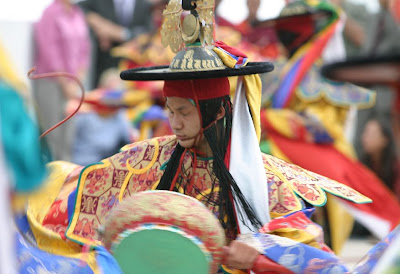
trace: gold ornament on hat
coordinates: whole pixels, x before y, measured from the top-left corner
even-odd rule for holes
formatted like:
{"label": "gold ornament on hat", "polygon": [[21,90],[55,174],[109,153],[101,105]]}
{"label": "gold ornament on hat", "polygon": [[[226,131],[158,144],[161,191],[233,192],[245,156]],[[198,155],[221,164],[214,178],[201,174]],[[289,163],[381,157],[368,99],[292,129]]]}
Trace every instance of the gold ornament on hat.
{"label": "gold ornament on hat", "polygon": [[185,17],[182,23],[182,38],[186,45],[187,44],[191,44],[195,42],[199,37],[200,30],[200,26],[198,18],[194,15],[190,14],[186,16]]}
{"label": "gold ornament on hat", "polygon": [[[214,8],[215,0],[197,0],[193,1],[177,0],[170,0],[166,8],[163,13],[164,19],[161,30],[161,40],[164,47],[170,47],[173,52],[177,52],[184,48],[186,44],[191,44],[199,40],[202,46],[211,45],[214,41],[213,33],[214,13]],[[184,16],[183,20],[181,20],[182,14],[184,10],[191,12]]]}

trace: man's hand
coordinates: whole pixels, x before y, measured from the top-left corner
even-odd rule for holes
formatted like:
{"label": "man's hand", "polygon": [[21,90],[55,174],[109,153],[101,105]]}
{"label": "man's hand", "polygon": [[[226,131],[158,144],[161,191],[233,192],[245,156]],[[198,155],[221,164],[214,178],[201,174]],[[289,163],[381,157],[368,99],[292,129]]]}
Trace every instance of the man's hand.
{"label": "man's hand", "polygon": [[105,18],[94,12],[90,12],[86,14],[86,19],[89,25],[94,32],[99,41],[100,47],[103,50],[107,50],[111,47],[113,42],[124,42],[126,38],[124,32],[125,28],[113,22],[108,20]]}
{"label": "man's hand", "polygon": [[232,241],[229,246],[224,246],[224,259],[223,264],[227,266],[232,269],[242,269],[247,270],[252,268],[254,263],[256,259],[260,253],[254,248],[244,243],[237,241]]}

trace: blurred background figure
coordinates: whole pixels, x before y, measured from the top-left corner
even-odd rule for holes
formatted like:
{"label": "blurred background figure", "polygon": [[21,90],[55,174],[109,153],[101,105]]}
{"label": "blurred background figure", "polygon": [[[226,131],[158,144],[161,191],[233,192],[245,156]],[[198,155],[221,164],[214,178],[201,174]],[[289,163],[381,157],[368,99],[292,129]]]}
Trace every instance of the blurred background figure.
{"label": "blurred background figure", "polygon": [[[125,81],[124,83],[128,91],[134,93],[137,100],[137,103],[127,109],[127,113],[128,119],[138,132],[137,141],[143,140],[154,137],[172,134],[164,108],[166,103],[162,93],[163,84],[157,81]],[[155,66],[169,64],[174,56],[170,48],[163,47],[161,41],[161,25],[162,13],[169,0],[149,0],[151,13],[152,23],[154,27],[151,31],[138,35],[129,41],[112,49],[111,54],[115,57],[120,59],[118,67],[122,70],[146,66]]]}
{"label": "blurred background figure", "polygon": [[363,4],[355,3],[348,0],[329,0],[333,3],[337,5],[342,9],[345,14],[345,23],[343,31],[343,35],[346,52],[346,56],[349,57],[360,55],[365,45],[366,40],[370,33],[370,24],[372,15],[371,15]]}
{"label": "blurred background figure", "polygon": [[150,4],[148,0],[83,0],[78,3],[85,13],[87,21],[91,29],[93,46],[92,79],[91,89],[98,86],[99,78],[103,71],[109,68],[118,66],[119,59],[111,55],[110,50],[114,47],[132,39],[140,34],[148,32],[152,29],[152,19],[150,15]]}
{"label": "blurred background figure", "polygon": [[[393,197],[382,181],[358,160],[352,144],[345,134],[350,108],[369,108],[375,103],[375,95],[373,91],[347,83],[335,83],[327,80],[320,73],[320,69],[325,60],[325,52],[329,51],[331,56],[343,54],[343,46],[329,47],[342,29],[341,12],[337,7],[326,1],[303,0],[290,2],[282,11],[279,17],[258,23],[257,27],[274,27],[287,54],[274,62],[275,70],[263,77],[263,95],[262,124],[263,138],[261,144],[262,150],[280,158],[288,160],[302,167],[335,180],[356,189],[374,200],[373,204],[353,206],[345,204],[346,209],[351,209],[352,214],[359,219],[353,212],[361,212],[375,216],[387,226],[382,229],[373,222],[366,223],[376,237],[383,238],[399,221],[399,216],[393,213],[400,213],[400,203]],[[339,253],[351,232],[353,221],[347,210],[333,198],[328,196],[327,211],[320,214],[318,221],[328,233],[326,240],[335,252]],[[390,202],[391,213],[386,211]],[[340,49],[337,54],[334,49]]]}
{"label": "blurred background figure", "polygon": [[[355,142],[359,159],[375,173],[385,185],[385,189],[390,190],[383,197],[383,211],[392,207],[387,204],[389,200],[395,199],[399,204],[398,185],[398,174],[400,170],[398,164],[398,144],[396,152],[396,145],[399,141],[398,129],[400,124],[398,99],[400,83],[399,70],[400,57],[398,32],[400,28],[392,17],[394,5],[400,1],[380,1],[380,11],[376,14],[371,14],[370,20],[374,22],[374,26],[367,38],[363,55],[355,58],[350,58],[346,61],[329,65],[323,68],[322,73],[331,80],[338,81],[346,81],[374,89],[377,95],[377,101],[372,109],[358,111],[358,119],[357,132]],[[353,235],[365,241],[367,234],[361,225],[353,231]],[[384,223],[376,219],[371,222],[375,228],[385,227]],[[380,192],[384,189],[372,188],[370,184],[366,184],[376,193]],[[400,209],[392,212],[392,216],[400,216]],[[360,220],[361,224],[367,227],[364,221],[368,216]],[[375,205],[377,200],[373,198]],[[374,273],[384,273],[379,271]],[[371,271],[362,271],[366,273]]]}
{"label": "blurred background figure", "polygon": [[[396,19],[395,7],[399,5],[400,0],[379,0],[380,5],[380,9],[378,13],[370,16],[371,24],[371,30],[367,36],[362,51],[362,56],[370,57],[370,58],[383,55],[388,56],[400,55],[400,26]],[[389,120],[388,123],[398,123],[395,118],[394,111],[397,93],[393,88],[387,85],[373,85],[367,87],[377,92],[376,103],[373,108],[357,111],[357,122],[354,143],[358,157],[362,157],[362,145],[361,136],[368,119],[375,114],[384,117]]]}
{"label": "blurred background figure", "polygon": [[360,160],[373,171],[377,174],[377,175],[386,185],[390,190],[396,194],[400,201],[400,168],[399,161],[397,158],[394,139],[392,129],[392,125],[389,117],[381,116],[372,116],[364,126],[361,137],[362,148]]}
{"label": "blurred background figure", "polygon": [[[34,26],[34,37],[35,45],[34,63],[37,68],[36,73],[43,73],[61,71],[71,73],[79,77],[82,81],[85,79],[90,60],[90,41],[89,34],[84,15],[78,6],[74,5],[71,0],[54,0],[44,11],[41,18]],[[65,117],[63,110],[68,98],[73,98],[78,91],[78,85],[67,78],[49,78],[35,81],[33,91],[34,98],[37,105],[37,115],[40,125],[42,131],[47,130]],[[46,136],[52,154],[53,160],[70,160],[71,143],[73,131],[73,124],[71,121],[61,126]]]}
{"label": "blurred background figure", "polygon": [[218,7],[222,1],[216,1],[215,12],[216,10],[216,21],[218,29],[216,40],[225,41],[225,43],[241,50],[253,61],[272,60],[278,57],[281,53],[281,51],[275,31],[270,28],[254,28],[259,22],[258,14],[263,12],[260,11],[261,0],[245,0],[245,6],[247,9],[247,15],[242,21],[235,23],[232,22],[219,15],[218,11],[223,11]]}
{"label": "blurred background figure", "polygon": [[[85,102],[80,111],[76,114],[75,121],[76,128],[72,146],[72,162],[84,166],[94,163],[111,156],[119,151],[122,146],[134,141],[133,129],[129,122],[124,109],[127,105],[124,101],[124,95],[126,91],[120,78],[118,69],[114,68],[110,68],[103,72],[100,78],[98,89],[88,93],[85,97]],[[78,99],[75,99],[70,102],[67,112],[70,112],[76,107]]]}
{"label": "blurred background figure", "polygon": [[[168,48],[163,47],[161,43],[161,33],[160,35],[162,14],[164,9],[168,2],[168,0],[148,0],[150,4],[150,16],[153,28],[149,31],[137,35],[127,42],[112,48],[110,52],[115,59],[119,60],[118,67],[120,70],[124,70],[144,66],[152,66],[168,64],[174,56],[173,52]],[[151,86],[147,83],[143,81],[136,83],[125,83],[129,88],[136,89],[140,89],[145,86]],[[162,96],[162,85],[158,85],[157,87],[159,95]],[[153,83],[152,86],[156,86]]]}
{"label": "blurred background figure", "polygon": [[377,15],[371,17],[372,21],[373,20],[371,32],[371,35],[367,36],[366,43],[364,47],[364,54],[371,56],[394,52],[400,52],[400,45],[399,41],[400,37],[400,29],[396,20],[393,12],[395,5],[399,0],[379,0],[380,5],[380,9]]}

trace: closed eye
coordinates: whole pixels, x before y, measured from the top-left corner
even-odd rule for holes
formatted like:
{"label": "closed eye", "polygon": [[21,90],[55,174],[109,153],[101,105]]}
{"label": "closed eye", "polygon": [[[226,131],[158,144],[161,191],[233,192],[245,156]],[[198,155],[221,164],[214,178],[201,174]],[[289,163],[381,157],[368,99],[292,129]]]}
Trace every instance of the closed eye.
{"label": "closed eye", "polygon": [[169,114],[174,114],[174,113],[168,105],[166,105],[166,106],[168,110]]}
{"label": "closed eye", "polygon": [[193,112],[186,106],[180,106],[176,108],[174,108],[174,112],[168,105],[168,103],[167,102],[166,106],[168,110],[170,115],[176,114],[175,113],[175,112],[180,115],[184,117],[190,116],[189,115]]}

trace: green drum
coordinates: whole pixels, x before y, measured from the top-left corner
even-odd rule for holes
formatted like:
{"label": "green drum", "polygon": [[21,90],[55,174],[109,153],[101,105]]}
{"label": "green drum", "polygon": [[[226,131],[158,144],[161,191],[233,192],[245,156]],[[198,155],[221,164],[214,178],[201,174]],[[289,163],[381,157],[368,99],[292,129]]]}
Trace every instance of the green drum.
{"label": "green drum", "polygon": [[224,232],[217,218],[199,201],[191,197],[179,193],[167,191],[147,191],[135,194],[123,201],[111,211],[108,219],[104,227],[104,235],[103,242],[117,260],[124,273],[181,274],[192,273],[197,274],[215,273],[222,261],[222,248],[225,244],[225,237]]}

